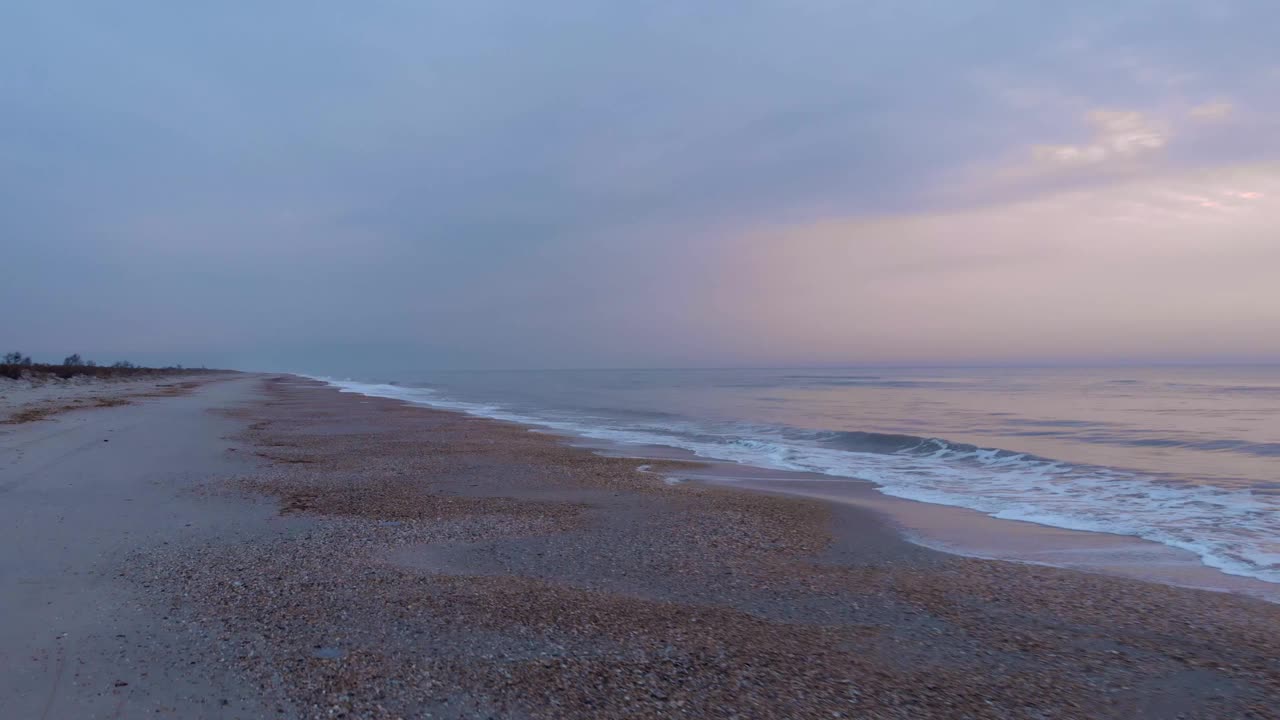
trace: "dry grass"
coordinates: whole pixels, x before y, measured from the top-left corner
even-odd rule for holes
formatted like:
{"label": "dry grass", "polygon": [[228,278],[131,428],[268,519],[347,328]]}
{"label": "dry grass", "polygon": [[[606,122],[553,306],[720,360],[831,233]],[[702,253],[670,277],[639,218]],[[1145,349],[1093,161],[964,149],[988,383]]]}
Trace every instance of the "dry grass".
{"label": "dry grass", "polygon": [[92,407],[97,407],[101,408],[106,407],[114,407],[132,404],[129,399],[117,397],[111,398],[104,397],[94,398],[95,401]]}
{"label": "dry grass", "polygon": [[72,366],[39,363],[25,364],[0,363],[0,377],[7,377],[15,380],[24,378],[39,381],[55,378],[67,379],[80,376],[105,379],[140,378],[179,375],[199,375],[211,373],[232,373],[236,371],[224,370],[185,368],[117,367],[107,366],[76,365]]}
{"label": "dry grass", "polygon": [[114,396],[95,396],[72,399],[61,405],[39,405],[23,408],[1,421],[0,424],[14,425],[46,420],[55,415],[73,410],[116,407],[133,404],[134,400],[141,398],[157,398],[178,396],[188,394],[208,380],[188,380],[186,381],[160,384],[146,391]]}
{"label": "dry grass", "polygon": [[204,383],[201,381],[185,381],[178,383],[169,383],[158,385],[156,389],[152,391],[138,395],[137,397],[170,397],[184,395],[189,393]]}
{"label": "dry grass", "polygon": [[4,420],[0,421],[0,424],[8,424],[13,425],[46,420],[49,416],[69,408],[36,407],[38,408],[27,408],[19,411]]}

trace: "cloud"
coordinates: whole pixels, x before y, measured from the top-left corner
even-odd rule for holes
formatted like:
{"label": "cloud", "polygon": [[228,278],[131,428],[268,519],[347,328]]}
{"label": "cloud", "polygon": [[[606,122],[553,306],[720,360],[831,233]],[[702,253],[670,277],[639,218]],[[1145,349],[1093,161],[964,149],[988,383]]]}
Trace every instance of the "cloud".
{"label": "cloud", "polygon": [[[1135,182],[1280,158],[1274,32],[1280,5],[1218,1],[1210,18],[1194,3],[1162,3],[1157,23],[1146,4],[921,1],[905,12],[898,3],[602,3],[591,2],[375,3],[293,0],[254,6],[121,0],[110,5],[16,0],[0,27],[0,159],[0,237],[18,238],[0,264],[0,307],[24,307],[3,329],[29,352],[91,352],[87,339],[162,353],[188,332],[190,345],[252,352],[324,341],[452,348],[448,362],[560,365],[735,362],[732,337],[711,343],[714,327],[694,298],[703,278],[735,263],[739,250],[720,228],[777,226],[825,218],[896,218],[885,231],[917,228],[902,218],[1009,208],[1089,190],[1076,208],[1114,208],[1105,198]],[[1241,222],[1280,193],[1254,177],[1216,185],[1179,187],[1160,201],[1203,222]],[[917,266],[1008,267],[1014,256],[978,241],[997,222],[964,215],[963,234],[924,249]],[[877,236],[851,234],[849,253],[873,259]],[[1056,227],[1065,217],[1046,212],[1024,216]],[[147,319],[121,327],[118,317]]]}
{"label": "cloud", "polygon": [[1215,351],[1253,357],[1280,357],[1280,335],[1258,331],[1280,325],[1280,286],[1273,278],[1280,254],[1272,229],[1280,222],[1280,165],[1219,169],[1131,179],[1104,186],[1050,193],[1031,199],[949,213],[928,213],[874,218],[831,218],[817,223],[759,229],[736,239],[737,259],[708,284],[715,288],[715,320],[741,353],[762,364],[780,362],[787,349],[803,348],[808,362],[910,362],[1182,357],[1205,358]]}
{"label": "cloud", "polygon": [[1234,110],[1234,104],[1224,101],[1215,101],[1194,106],[1188,112],[1189,117],[1195,120],[1211,122],[1221,121],[1230,117]]}
{"label": "cloud", "polygon": [[1170,139],[1169,132],[1156,124],[1142,112],[1103,110],[1089,112],[1085,119],[1094,130],[1094,136],[1085,144],[1036,145],[1031,148],[1032,159],[1040,166],[1051,169],[1068,169],[1122,163],[1129,164],[1157,154],[1166,147]]}

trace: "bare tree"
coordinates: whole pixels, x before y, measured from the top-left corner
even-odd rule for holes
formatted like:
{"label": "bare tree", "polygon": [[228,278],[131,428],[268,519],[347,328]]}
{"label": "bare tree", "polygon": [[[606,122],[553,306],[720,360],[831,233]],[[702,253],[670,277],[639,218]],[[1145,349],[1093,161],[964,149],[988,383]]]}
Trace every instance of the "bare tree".
{"label": "bare tree", "polygon": [[85,364],[79,354],[75,353],[64,358],[63,363],[64,366],[82,366]]}

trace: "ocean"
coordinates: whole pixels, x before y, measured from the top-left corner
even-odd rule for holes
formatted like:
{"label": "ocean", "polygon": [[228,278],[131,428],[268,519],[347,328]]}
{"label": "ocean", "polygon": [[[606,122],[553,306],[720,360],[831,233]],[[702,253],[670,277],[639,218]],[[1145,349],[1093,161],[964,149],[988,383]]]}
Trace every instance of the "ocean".
{"label": "ocean", "polygon": [[832,483],[869,482],[887,496],[975,510],[993,517],[1067,529],[1131,536],[1193,553],[1206,565],[1228,574],[1280,584],[1280,366],[914,369],[910,368],[495,371],[405,372],[386,377],[322,378],[346,390],[525,424],[572,436],[628,446],[669,446],[703,457],[774,470],[813,473]]}

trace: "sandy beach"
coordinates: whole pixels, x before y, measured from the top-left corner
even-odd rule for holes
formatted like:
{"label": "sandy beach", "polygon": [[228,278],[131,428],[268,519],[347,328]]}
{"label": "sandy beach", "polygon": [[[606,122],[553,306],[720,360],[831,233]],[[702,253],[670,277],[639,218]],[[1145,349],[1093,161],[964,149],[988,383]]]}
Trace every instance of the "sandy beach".
{"label": "sandy beach", "polygon": [[0,701],[15,717],[596,718],[623,717],[807,718],[1280,718],[1280,606],[1252,598],[1053,568],[944,554],[905,541],[883,515],[850,505],[663,480],[663,473],[693,470],[677,461],[646,462],[593,453],[523,427],[348,394],[293,376],[242,376],[194,381],[188,386],[0,428],[0,481],[3,672]]}

